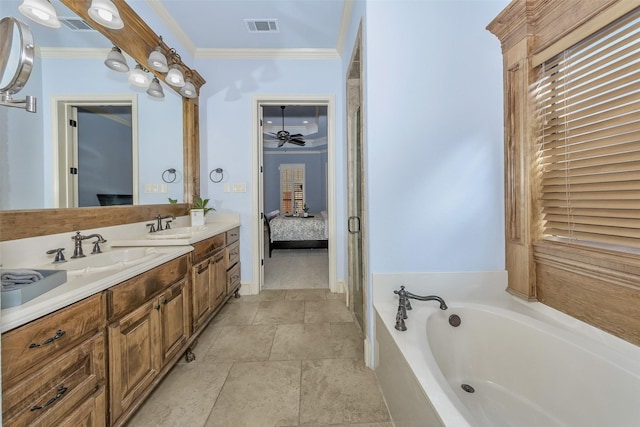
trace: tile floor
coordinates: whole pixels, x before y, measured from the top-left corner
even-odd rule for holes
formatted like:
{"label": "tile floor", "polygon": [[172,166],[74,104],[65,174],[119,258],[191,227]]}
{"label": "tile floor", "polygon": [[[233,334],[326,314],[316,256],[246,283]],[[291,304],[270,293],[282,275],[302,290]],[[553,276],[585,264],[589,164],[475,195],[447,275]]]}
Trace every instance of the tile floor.
{"label": "tile floor", "polygon": [[374,373],[363,364],[363,346],[361,333],[343,302],[344,295],[331,293],[325,289],[303,289],[299,290],[265,290],[259,294],[230,300],[202,334],[195,349],[196,361],[187,364],[182,358],[127,425],[131,427],[150,426],[265,427],[269,426],[348,427],[393,427]]}
{"label": "tile floor", "polygon": [[[268,255],[268,248],[265,252],[264,282],[263,289],[297,289],[302,288],[307,289],[311,288],[318,289],[329,287],[329,276],[328,272],[329,266],[327,249],[281,249],[273,250],[271,258]],[[300,277],[304,277],[304,283],[300,282]]]}

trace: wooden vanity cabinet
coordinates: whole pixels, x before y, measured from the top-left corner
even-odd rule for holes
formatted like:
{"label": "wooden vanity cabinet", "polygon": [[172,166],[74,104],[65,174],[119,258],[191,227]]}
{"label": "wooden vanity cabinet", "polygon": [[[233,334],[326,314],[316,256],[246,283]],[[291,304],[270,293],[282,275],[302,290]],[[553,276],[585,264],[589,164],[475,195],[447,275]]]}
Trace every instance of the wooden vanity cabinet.
{"label": "wooden vanity cabinet", "polygon": [[194,250],[192,254],[192,325],[194,333],[200,331],[210,320],[224,299],[226,288],[226,271],[224,263],[226,240],[226,234],[222,233],[194,244]]}
{"label": "wooden vanity cabinet", "polygon": [[102,294],[97,294],[10,331],[2,335],[2,392],[3,426],[16,426],[82,425],[84,419],[90,426],[104,426],[106,422],[105,388],[106,376],[106,351],[104,299]]}
{"label": "wooden vanity cabinet", "polygon": [[185,255],[104,291],[107,296],[108,331],[109,347],[109,401],[111,425],[121,425],[149,394],[162,373],[184,350],[190,336],[189,319],[189,299],[188,273],[190,266],[189,255]]}
{"label": "wooden vanity cabinet", "polygon": [[225,249],[226,275],[225,279],[226,285],[226,289],[225,291],[226,295],[236,292],[240,285],[240,258],[239,235],[239,228],[234,228],[226,233],[227,245]]}

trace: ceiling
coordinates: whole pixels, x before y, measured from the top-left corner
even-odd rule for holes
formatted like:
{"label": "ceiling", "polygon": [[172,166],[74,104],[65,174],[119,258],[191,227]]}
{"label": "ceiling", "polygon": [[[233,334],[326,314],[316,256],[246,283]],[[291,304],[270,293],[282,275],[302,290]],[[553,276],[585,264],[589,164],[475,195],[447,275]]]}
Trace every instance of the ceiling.
{"label": "ceiling", "polygon": [[[162,34],[165,40],[177,40],[195,58],[213,58],[231,55],[253,57],[285,56],[289,58],[315,56],[326,58],[338,58],[342,47],[345,25],[349,18],[351,2],[343,0],[127,0],[128,4],[154,29],[154,24],[168,28],[171,34]],[[37,48],[53,50],[59,48],[109,49],[112,45],[95,30],[71,30],[63,24],[61,28],[53,29],[31,22],[17,10],[23,0],[0,0],[0,16],[16,16],[29,23]],[[302,120],[318,123],[318,131],[311,134],[295,130],[290,133],[304,133],[308,142],[305,148],[316,147],[323,141],[326,146],[327,129],[326,122],[326,107],[317,111],[315,107],[288,105],[285,116],[285,126],[298,126]],[[247,20],[276,20],[278,32],[249,32]],[[265,122],[270,120],[281,129],[282,125],[281,110],[279,106],[264,108]],[[78,18],[59,0],[50,0],[60,18]],[[265,135],[265,147],[269,146],[269,135]],[[288,148],[297,148],[290,144],[284,144]]]}

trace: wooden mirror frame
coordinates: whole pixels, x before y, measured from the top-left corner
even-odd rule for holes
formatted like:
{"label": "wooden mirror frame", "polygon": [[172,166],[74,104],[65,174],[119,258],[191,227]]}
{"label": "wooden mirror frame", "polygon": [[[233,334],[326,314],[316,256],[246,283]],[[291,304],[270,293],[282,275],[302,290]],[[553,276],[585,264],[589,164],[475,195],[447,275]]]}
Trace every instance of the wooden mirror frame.
{"label": "wooden mirror frame", "polygon": [[[59,233],[146,221],[153,219],[157,214],[179,216],[186,215],[194,197],[199,194],[200,183],[199,158],[199,98],[183,98],[183,151],[184,203],[176,204],[96,207],[6,211],[0,212],[0,241],[5,241]],[[113,0],[125,24],[122,30],[112,30],[93,22],[88,14],[89,0],[60,0],[68,7],[87,22],[91,22],[95,29],[141,64],[146,64],[148,53],[160,44],[165,55],[171,50],[150,27],[146,24],[124,0]],[[205,81],[199,73],[180,62],[179,66],[184,75],[189,75],[198,93]],[[150,70],[159,80],[164,81],[164,75]]]}

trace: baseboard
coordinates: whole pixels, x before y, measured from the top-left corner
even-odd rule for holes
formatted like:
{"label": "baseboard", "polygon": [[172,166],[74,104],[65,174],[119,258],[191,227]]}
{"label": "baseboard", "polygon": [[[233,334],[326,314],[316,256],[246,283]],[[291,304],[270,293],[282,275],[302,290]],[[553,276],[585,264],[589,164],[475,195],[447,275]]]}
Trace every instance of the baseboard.
{"label": "baseboard", "polygon": [[259,293],[259,289],[258,291],[257,286],[253,282],[251,283],[241,283],[240,289],[239,290],[239,294],[242,295],[255,295]]}

